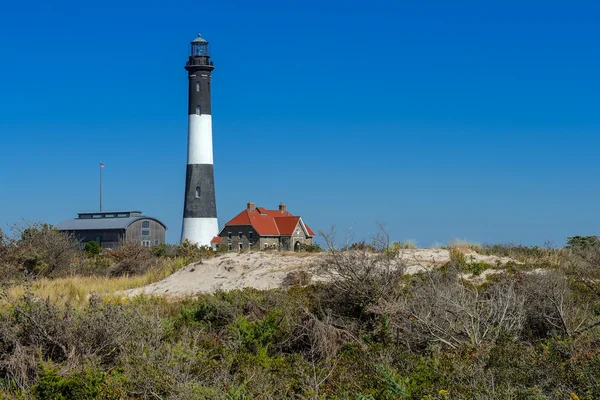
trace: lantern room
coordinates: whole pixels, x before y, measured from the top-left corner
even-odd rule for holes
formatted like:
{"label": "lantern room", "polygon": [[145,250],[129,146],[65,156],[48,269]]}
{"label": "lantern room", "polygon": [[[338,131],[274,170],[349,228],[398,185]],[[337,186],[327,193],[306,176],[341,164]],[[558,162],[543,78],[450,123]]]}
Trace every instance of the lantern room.
{"label": "lantern room", "polygon": [[209,57],[208,41],[207,41],[198,34],[198,37],[191,42],[191,54],[189,54],[193,57]]}

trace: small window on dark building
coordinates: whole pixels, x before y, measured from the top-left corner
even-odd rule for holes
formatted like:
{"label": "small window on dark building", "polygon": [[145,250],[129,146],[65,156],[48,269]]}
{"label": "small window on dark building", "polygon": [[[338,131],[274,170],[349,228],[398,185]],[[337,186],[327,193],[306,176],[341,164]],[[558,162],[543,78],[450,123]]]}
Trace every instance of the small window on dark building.
{"label": "small window on dark building", "polygon": [[196,198],[200,198],[201,196],[201,190],[200,186],[197,186],[195,192],[195,196]]}
{"label": "small window on dark building", "polygon": [[201,107],[202,106],[198,105],[196,107],[196,115],[201,115]]}
{"label": "small window on dark building", "polygon": [[239,239],[242,239],[243,238],[243,234],[244,233],[240,232],[239,232],[238,236],[239,234]]}
{"label": "small window on dark building", "polygon": [[250,231],[248,235],[249,239],[253,239],[253,231]]}
{"label": "small window on dark building", "polygon": [[149,236],[150,234],[150,230],[142,230],[142,236]]}
{"label": "small window on dark building", "polygon": [[239,250],[243,250],[243,244],[241,243],[239,243]]}
{"label": "small window on dark building", "polygon": [[147,229],[151,228],[150,227],[150,222],[148,221],[143,221],[142,224],[142,228]]}
{"label": "small window on dark building", "polygon": [[228,246],[228,250],[231,251],[232,249],[232,244],[229,244]]}
{"label": "small window on dark building", "polygon": [[232,237],[232,232],[228,232],[228,239],[231,239]]}
{"label": "small window on dark building", "polygon": [[199,80],[197,83],[196,81],[196,90],[198,93],[201,89],[201,85]]}

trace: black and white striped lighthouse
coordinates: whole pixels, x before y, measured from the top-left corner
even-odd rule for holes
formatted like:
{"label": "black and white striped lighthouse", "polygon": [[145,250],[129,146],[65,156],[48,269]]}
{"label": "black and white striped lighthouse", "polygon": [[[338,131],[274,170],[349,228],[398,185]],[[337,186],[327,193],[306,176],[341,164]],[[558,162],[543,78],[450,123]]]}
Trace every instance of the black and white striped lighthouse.
{"label": "black and white striped lighthouse", "polygon": [[213,63],[210,59],[208,42],[199,35],[191,43],[191,52],[185,68],[188,72],[189,83],[188,116],[188,152],[182,234],[181,241],[187,240],[200,245],[210,245],[211,239],[218,234],[214,178],[212,132],[211,103],[210,89],[211,73],[214,68]]}

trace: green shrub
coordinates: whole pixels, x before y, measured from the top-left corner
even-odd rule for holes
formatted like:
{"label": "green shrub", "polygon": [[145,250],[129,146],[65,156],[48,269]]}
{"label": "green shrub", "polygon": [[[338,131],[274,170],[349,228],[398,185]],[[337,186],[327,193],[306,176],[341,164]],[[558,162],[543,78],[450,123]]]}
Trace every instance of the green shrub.
{"label": "green shrub", "polygon": [[95,241],[90,241],[85,243],[84,249],[87,254],[92,255],[100,255],[102,249],[101,244]]}
{"label": "green shrub", "polygon": [[600,246],[600,237],[596,236],[575,236],[567,238],[566,245],[567,248],[576,249],[584,249],[586,248]]}
{"label": "green shrub", "polygon": [[300,246],[299,251],[303,252],[314,253],[321,252],[323,251],[320,245],[315,243],[311,244],[300,244]]}
{"label": "green shrub", "polygon": [[203,259],[209,258],[214,256],[214,252],[210,246],[201,246],[197,244],[193,243],[186,239],[182,243],[177,246],[176,252],[176,256],[186,259],[190,263],[200,261]]}
{"label": "green shrub", "polygon": [[32,389],[35,398],[41,400],[78,400],[97,399],[100,393],[101,387],[104,382],[104,374],[98,371],[88,370],[68,376],[63,376],[58,373],[58,369],[50,365],[46,365],[38,378],[38,383]]}

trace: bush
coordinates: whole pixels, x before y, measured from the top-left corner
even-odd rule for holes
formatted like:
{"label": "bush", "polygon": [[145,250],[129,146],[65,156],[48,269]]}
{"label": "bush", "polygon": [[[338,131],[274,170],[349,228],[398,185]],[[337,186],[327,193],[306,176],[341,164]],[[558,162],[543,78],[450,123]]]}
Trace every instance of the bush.
{"label": "bush", "polygon": [[110,273],[111,276],[117,276],[141,274],[158,265],[158,260],[154,255],[149,247],[146,247],[136,242],[122,242],[118,247],[104,253],[104,257],[112,262]]}
{"label": "bush", "polygon": [[376,237],[370,246],[361,246],[359,250],[341,250],[335,247],[335,235],[321,233],[327,244],[328,250],[320,268],[322,275],[328,278],[328,301],[333,301],[343,308],[347,308],[347,312],[356,316],[368,310],[369,306],[378,302],[380,298],[391,295],[399,289],[399,284],[404,274],[405,264],[398,254],[385,251],[389,246],[389,240],[383,230],[381,235]]}
{"label": "bush", "polygon": [[210,246],[201,246],[197,244],[189,242],[187,239],[179,245],[176,250],[176,256],[186,259],[188,263],[197,262],[203,259],[209,258],[214,256],[214,252]]}
{"label": "bush", "polygon": [[11,230],[13,234],[8,246],[4,251],[10,253],[6,256],[16,266],[27,275],[42,276],[56,276],[69,270],[76,257],[81,254],[79,242],[72,236],[64,232],[59,231],[51,225],[44,223],[26,223],[14,225]]}
{"label": "bush", "polygon": [[101,245],[98,242],[94,241],[90,241],[86,243],[84,249],[87,254],[92,255],[99,255],[102,249]]}
{"label": "bush", "polygon": [[600,246],[600,237],[596,236],[576,236],[572,237],[569,237],[566,242],[566,247],[572,249],[584,249],[592,247]]}
{"label": "bush", "polygon": [[312,244],[300,244],[300,246],[299,251],[304,252],[313,253],[322,252],[322,248],[321,247],[319,244],[314,243]]}

